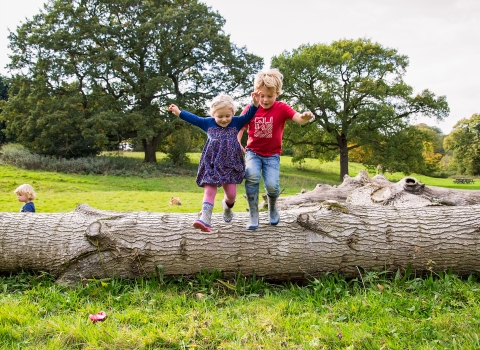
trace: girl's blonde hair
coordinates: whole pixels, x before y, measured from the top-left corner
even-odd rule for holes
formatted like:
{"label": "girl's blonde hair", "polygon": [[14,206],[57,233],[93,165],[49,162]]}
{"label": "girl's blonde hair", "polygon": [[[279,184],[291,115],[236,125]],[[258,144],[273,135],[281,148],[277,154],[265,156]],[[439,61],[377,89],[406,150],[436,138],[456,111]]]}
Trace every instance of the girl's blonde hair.
{"label": "girl's blonde hair", "polygon": [[233,98],[226,94],[220,94],[213,99],[210,106],[210,114],[212,117],[214,113],[219,109],[224,108],[226,107],[231,109],[233,113],[235,113],[236,107],[236,105],[233,99]]}
{"label": "girl's blonde hair", "polygon": [[29,200],[32,200],[36,198],[36,194],[32,186],[28,184],[22,184],[14,190],[14,193],[17,195],[26,195]]}
{"label": "girl's blonde hair", "polygon": [[274,90],[279,96],[282,92],[283,80],[283,74],[281,74],[279,70],[275,68],[272,68],[265,71],[261,71],[256,74],[254,81],[254,90],[257,90],[265,86],[266,88]]}

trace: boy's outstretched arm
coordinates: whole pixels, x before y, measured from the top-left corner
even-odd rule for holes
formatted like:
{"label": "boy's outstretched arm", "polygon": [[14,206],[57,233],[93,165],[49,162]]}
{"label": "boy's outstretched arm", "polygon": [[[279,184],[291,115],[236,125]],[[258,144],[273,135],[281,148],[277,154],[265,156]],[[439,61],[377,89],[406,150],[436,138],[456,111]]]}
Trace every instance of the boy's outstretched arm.
{"label": "boy's outstretched arm", "polygon": [[315,118],[315,117],[312,112],[308,111],[303,113],[298,113],[298,112],[292,117],[292,121],[293,121],[302,125]]}

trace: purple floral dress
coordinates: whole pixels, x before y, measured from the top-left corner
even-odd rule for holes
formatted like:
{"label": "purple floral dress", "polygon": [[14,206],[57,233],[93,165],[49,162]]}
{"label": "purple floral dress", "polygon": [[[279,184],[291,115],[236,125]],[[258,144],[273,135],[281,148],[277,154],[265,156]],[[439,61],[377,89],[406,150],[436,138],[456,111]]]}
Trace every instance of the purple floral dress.
{"label": "purple floral dress", "polygon": [[203,149],[199,165],[196,182],[198,186],[202,187],[206,184],[220,186],[227,183],[236,184],[242,183],[245,173],[245,164],[243,152],[237,138],[238,133],[255,115],[258,108],[251,104],[247,112],[243,115],[233,117],[231,123],[226,127],[222,127],[218,125],[213,117],[200,117],[185,111],[181,111],[180,118],[200,128],[206,132],[208,137]]}

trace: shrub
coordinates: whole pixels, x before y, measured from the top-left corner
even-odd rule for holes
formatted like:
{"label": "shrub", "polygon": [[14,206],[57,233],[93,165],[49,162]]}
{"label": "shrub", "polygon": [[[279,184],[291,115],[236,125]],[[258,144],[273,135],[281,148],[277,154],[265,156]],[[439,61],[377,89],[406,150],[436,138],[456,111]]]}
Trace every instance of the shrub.
{"label": "shrub", "polygon": [[196,167],[189,166],[183,167],[174,166],[167,163],[145,163],[140,159],[132,158],[118,155],[118,156],[107,155],[67,159],[41,155],[32,153],[19,144],[7,144],[2,147],[2,157],[4,162],[24,169],[33,170],[39,170],[79,174],[98,174],[120,176],[129,176],[152,177],[163,176],[186,175],[196,175]]}

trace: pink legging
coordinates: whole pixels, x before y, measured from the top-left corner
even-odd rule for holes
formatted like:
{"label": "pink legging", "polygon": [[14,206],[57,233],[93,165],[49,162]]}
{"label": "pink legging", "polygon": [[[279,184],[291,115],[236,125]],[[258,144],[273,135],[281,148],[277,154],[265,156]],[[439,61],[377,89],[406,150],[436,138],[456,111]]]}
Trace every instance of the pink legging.
{"label": "pink legging", "polygon": [[[224,194],[227,204],[232,205],[234,204],[236,196],[236,184],[233,184],[229,183],[227,184],[223,184],[222,186],[224,190]],[[203,202],[207,202],[213,204],[214,202],[215,197],[217,193],[217,186],[215,185],[211,185],[205,184],[204,187],[204,193]]]}

